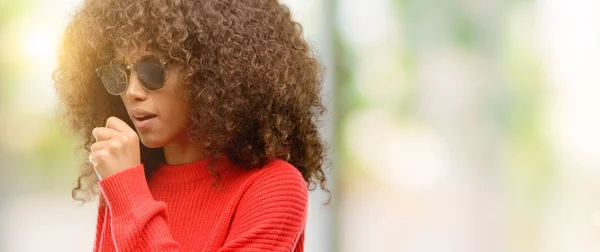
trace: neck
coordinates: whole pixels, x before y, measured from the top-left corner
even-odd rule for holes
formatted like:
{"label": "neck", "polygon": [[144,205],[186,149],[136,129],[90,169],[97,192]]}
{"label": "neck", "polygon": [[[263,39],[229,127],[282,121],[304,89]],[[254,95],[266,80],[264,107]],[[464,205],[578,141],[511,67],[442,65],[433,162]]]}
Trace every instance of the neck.
{"label": "neck", "polygon": [[204,153],[202,153],[200,143],[190,141],[188,137],[184,133],[182,135],[163,147],[165,159],[165,162],[170,165],[176,165],[185,164],[200,160],[205,158]]}

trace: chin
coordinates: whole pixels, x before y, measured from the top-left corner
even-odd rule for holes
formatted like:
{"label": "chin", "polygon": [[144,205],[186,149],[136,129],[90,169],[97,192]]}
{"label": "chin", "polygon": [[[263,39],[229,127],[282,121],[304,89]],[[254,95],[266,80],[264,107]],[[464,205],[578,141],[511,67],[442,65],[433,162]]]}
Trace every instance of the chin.
{"label": "chin", "polygon": [[164,141],[161,140],[163,139],[156,139],[155,137],[149,136],[140,135],[140,140],[143,145],[149,148],[159,148],[164,146],[165,145]]}

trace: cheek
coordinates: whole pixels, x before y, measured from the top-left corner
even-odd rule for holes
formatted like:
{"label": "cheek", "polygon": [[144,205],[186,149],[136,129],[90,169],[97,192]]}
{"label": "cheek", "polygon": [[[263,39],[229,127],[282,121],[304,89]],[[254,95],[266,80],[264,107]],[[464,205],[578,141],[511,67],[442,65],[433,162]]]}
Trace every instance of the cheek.
{"label": "cheek", "polygon": [[156,103],[159,108],[159,117],[156,126],[150,131],[139,132],[141,142],[146,146],[150,148],[155,148],[162,147],[188,134],[185,131],[189,116],[189,106],[185,99],[177,99],[173,96],[169,97],[160,97],[161,99],[155,99]]}
{"label": "cheek", "polygon": [[173,137],[180,134],[182,130],[184,130],[189,117],[190,107],[187,101],[182,97],[164,103],[164,106],[160,105],[162,114],[164,115],[161,121],[163,132],[168,135],[165,137]]}
{"label": "cheek", "polygon": [[177,103],[173,104],[167,108],[165,106],[166,112],[165,110],[166,115],[165,119],[165,127],[169,127],[173,130],[179,130],[183,127],[189,116],[189,106],[185,103],[178,101]]}
{"label": "cheek", "polygon": [[163,147],[176,140],[186,135],[187,135],[185,130],[186,128],[187,118],[182,111],[178,110],[173,110],[172,114],[169,112],[158,119],[156,127],[150,131],[142,132],[139,134],[141,142],[146,146],[150,148],[154,148]]}
{"label": "cheek", "polygon": [[185,90],[177,75],[178,72],[171,69],[167,71],[166,87],[162,90],[161,90],[156,94],[155,101],[156,106],[158,106],[161,116],[159,129],[153,137],[161,139],[155,139],[158,141],[167,143],[173,140],[183,133],[190,114],[190,106],[185,96]]}

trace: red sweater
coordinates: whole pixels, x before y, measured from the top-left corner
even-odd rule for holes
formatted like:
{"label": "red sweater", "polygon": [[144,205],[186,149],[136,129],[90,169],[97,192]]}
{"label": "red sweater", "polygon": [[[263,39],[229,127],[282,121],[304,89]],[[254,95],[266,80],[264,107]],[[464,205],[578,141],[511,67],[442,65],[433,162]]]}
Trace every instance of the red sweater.
{"label": "red sweater", "polygon": [[146,181],[142,164],[123,170],[100,181],[99,187],[107,206],[99,206],[94,251],[208,251],[303,251],[304,233],[307,212],[308,190],[301,174],[294,166],[280,159],[271,159],[263,168],[247,171],[237,168],[225,158],[216,163],[222,179],[216,184],[214,176],[207,170],[208,158],[187,164],[177,165],[162,164],[152,177]]}

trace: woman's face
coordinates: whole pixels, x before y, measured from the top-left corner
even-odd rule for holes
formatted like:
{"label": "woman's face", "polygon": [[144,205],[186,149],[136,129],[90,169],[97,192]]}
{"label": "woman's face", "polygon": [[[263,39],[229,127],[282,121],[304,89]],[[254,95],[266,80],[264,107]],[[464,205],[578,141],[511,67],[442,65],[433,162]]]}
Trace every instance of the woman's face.
{"label": "woman's face", "polygon": [[[134,123],[142,144],[150,148],[156,148],[164,146],[185,134],[185,127],[188,121],[189,116],[190,106],[185,96],[185,91],[180,76],[181,66],[176,64],[171,64],[166,66],[164,87],[160,90],[152,91],[146,90],[141,84],[136,71],[131,70],[127,90],[120,96],[125,107],[131,119]],[[124,58],[126,64],[133,65],[148,58],[152,58],[154,54],[146,49],[145,44],[137,50],[130,53],[124,50],[118,50],[123,55],[127,55]],[[150,119],[138,118],[140,116],[146,116],[150,114]]]}

